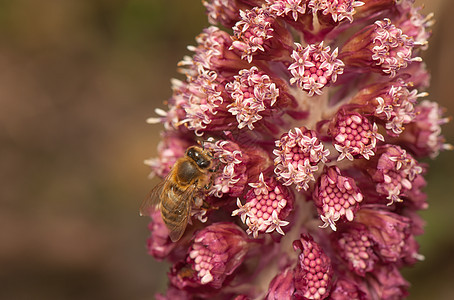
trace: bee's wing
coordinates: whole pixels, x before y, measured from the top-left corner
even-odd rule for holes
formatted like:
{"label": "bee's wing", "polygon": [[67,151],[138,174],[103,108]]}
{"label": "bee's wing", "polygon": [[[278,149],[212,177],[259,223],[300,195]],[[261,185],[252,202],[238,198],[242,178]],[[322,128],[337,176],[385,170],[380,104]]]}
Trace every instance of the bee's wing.
{"label": "bee's wing", "polygon": [[169,235],[172,241],[175,242],[179,240],[185,231],[187,225],[191,210],[193,201],[194,193],[196,189],[196,185],[192,185],[186,189],[181,196],[181,200],[178,205],[175,209],[175,213],[178,213],[179,215],[178,221],[174,223],[167,223],[167,226],[170,232]]}
{"label": "bee's wing", "polygon": [[167,183],[170,175],[170,173],[166,177],[151,190],[147,196],[142,202],[139,211],[140,216],[146,216],[150,215],[150,211],[152,207],[157,207],[160,205],[161,201],[161,195],[162,191]]}

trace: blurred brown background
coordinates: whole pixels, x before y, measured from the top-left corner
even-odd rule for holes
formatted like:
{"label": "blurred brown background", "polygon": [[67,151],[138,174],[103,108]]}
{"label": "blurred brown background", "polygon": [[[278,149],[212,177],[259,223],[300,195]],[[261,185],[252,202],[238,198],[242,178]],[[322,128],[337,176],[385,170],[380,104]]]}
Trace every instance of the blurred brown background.
{"label": "blurred brown background", "polygon": [[[176,63],[187,53],[186,45],[195,44],[194,38],[207,24],[203,6],[195,0],[0,0],[0,180],[2,184],[0,191],[0,299],[152,299],[154,293],[165,289],[167,264],[154,262],[146,253],[147,219],[138,217],[138,206],[154,183],[147,178],[149,169],[142,164],[144,159],[155,155],[160,127],[145,124],[145,120],[171,93],[169,80],[176,75]],[[454,223],[453,212],[454,154],[442,153],[437,161],[427,161],[432,165],[428,178],[429,210],[421,213],[428,222],[425,236],[419,238],[426,261],[404,272],[412,284],[412,299],[454,299]],[[452,98],[454,59],[452,54],[454,47],[454,1],[431,0],[424,12],[434,11],[437,19],[430,47],[424,55],[433,75],[430,99],[437,99],[453,116],[454,108]],[[444,125],[444,135],[454,144],[454,124]]]}

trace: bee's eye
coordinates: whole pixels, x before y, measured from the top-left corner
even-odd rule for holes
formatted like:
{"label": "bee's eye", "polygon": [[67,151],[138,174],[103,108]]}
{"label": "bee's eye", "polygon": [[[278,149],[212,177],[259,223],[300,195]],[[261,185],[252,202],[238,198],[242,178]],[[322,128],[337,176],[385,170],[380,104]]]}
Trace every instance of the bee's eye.
{"label": "bee's eye", "polygon": [[199,167],[204,169],[209,167],[210,163],[209,161],[205,160],[199,160],[197,163],[197,164]]}
{"label": "bee's eye", "polygon": [[191,148],[187,150],[186,155],[192,158],[194,158],[195,152],[193,148]]}

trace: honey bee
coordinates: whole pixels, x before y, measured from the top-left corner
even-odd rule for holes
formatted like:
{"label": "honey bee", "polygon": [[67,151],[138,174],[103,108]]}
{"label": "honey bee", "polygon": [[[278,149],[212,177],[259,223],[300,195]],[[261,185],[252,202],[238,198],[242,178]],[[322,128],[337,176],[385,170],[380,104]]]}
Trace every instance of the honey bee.
{"label": "honey bee", "polygon": [[163,220],[170,232],[169,236],[174,243],[179,240],[185,231],[190,215],[192,204],[194,201],[198,206],[202,206],[200,195],[204,188],[208,190],[211,178],[210,174],[213,158],[211,153],[197,146],[191,146],[186,151],[185,156],[178,159],[165,179],[155,186],[140,207],[140,215],[148,215],[150,207],[154,206],[159,209]]}

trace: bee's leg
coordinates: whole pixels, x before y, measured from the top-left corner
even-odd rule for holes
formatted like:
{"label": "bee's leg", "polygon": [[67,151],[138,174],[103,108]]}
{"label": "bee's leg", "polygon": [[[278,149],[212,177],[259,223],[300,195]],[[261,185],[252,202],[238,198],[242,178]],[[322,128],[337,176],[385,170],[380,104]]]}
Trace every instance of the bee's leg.
{"label": "bee's leg", "polygon": [[204,200],[201,207],[205,209],[209,209],[210,207],[210,205],[205,201]]}
{"label": "bee's leg", "polygon": [[208,190],[212,187],[212,180],[210,180],[209,183],[204,186],[205,189]]}
{"label": "bee's leg", "polygon": [[210,178],[208,184],[207,184],[204,186],[206,190],[208,190],[212,187],[214,179],[214,175],[215,175],[214,173],[218,171],[220,164],[217,164],[215,168],[213,169],[208,170],[211,172]]}
{"label": "bee's leg", "polygon": [[202,208],[207,210],[210,209],[218,209],[218,207],[212,205],[205,201],[203,201],[203,203],[201,207]]}
{"label": "bee's leg", "polygon": [[[218,209],[218,207],[215,207],[205,201],[205,198],[206,194],[200,193],[198,195],[194,196],[193,200],[196,207],[207,210],[212,209]],[[205,186],[206,189],[209,189],[211,186],[211,182],[210,184]]]}
{"label": "bee's leg", "polygon": [[209,172],[213,173],[218,171],[220,167],[220,163],[217,163],[215,167],[208,170]]}

